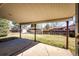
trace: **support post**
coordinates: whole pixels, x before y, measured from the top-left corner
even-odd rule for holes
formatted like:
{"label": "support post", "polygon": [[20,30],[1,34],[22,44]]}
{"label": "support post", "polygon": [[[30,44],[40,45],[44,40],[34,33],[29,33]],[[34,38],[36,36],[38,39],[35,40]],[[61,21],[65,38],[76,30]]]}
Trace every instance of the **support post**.
{"label": "support post", "polygon": [[76,56],[79,56],[79,3],[77,3],[76,6],[76,10],[75,14],[76,18],[75,16],[76,26],[76,30],[75,35],[76,33],[75,37],[76,35],[75,46],[76,49],[74,50],[76,50],[75,53]]}
{"label": "support post", "polygon": [[19,30],[20,34],[20,39],[21,37],[21,24],[19,24],[20,26],[20,32]]}
{"label": "support post", "polygon": [[68,39],[69,33],[69,28],[68,30],[69,21],[66,21],[66,26],[67,24],[66,29],[66,49],[68,49],[68,44],[69,46],[68,42],[69,43],[68,41],[69,37]]}
{"label": "support post", "polygon": [[36,24],[34,24],[35,28],[34,39],[35,43],[36,41]]}

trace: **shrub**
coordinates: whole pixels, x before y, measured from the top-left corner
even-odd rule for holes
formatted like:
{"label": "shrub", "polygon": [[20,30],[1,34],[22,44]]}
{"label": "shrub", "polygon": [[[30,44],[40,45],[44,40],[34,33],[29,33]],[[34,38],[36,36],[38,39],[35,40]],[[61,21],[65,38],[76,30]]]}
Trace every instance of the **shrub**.
{"label": "shrub", "polygon": [[8,25],[8,20],[0,18],[0,37],[7,36],[8,32],[8,28],[9,30]]}
{"label": "shrub", "polygon": [[71,37],[75,37],[75,31],[71,31],[70,33],[69,31],[69,36]]}

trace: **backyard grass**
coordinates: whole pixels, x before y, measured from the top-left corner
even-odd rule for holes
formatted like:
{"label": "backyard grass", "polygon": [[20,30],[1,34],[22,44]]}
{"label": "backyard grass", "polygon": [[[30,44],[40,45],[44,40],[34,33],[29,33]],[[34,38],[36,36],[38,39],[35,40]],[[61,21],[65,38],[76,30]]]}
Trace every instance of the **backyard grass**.
{"label": "backyard grass", "polygon": [[[36,36],[36,40],[39,42],[44,43],[50,45],[59,47],[64,48],[65,48],[66,44],[65,45],[66,39],[66,37],[62,35],[53,35],[41,34],[43,35],[39,34],[41,35],[37,34]],[[69,37],[69,48],[71,51],[72,52],[76,51],[75,50],[75,38],[73,38]],[[23,39],[24,38],[28,38],[34,40],[34,35],[32,34],[22,34]]]}
{"label": "backyard grass", "polygon": [[[65,48],[65,47],[66,43],[65,45],[66,39],[66,37],[62,35],[56,35],[42,34],[37,34],[36,36],[36,40],[39,42],[53,46],[64,48]],[[69,37],[69,51],[70,49],[73,54],[75,50],[75,38],[73,38]],[[34,34],[22,34],[22,38],[27,38],[33,40],[34,40]],[[19,33],[11,33],[6,37],[19,37]]]}

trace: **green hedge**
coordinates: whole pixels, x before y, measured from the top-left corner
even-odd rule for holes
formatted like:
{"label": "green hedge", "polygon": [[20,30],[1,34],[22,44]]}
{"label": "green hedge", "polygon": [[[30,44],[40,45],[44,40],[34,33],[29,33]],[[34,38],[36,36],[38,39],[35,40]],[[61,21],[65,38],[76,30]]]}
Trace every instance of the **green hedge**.
{"label": "green hedge", "polygon": [[69,31],[69,36],[71,37],[75,37],[75,31],[71,31],[70,33]]}
{"label": "green hedge", "polygon": [[8,20],[0,18],[0,37],[7,36],[8,32],[8,28],[9,30],[8,25]]}

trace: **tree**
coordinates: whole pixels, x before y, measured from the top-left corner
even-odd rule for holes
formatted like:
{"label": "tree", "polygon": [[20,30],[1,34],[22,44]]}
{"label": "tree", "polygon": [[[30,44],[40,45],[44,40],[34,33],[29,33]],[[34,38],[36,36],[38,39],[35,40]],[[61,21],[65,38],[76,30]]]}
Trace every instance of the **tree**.
{"label": "tree", "polygon": [[8,28],[9,30],[8,24],[8,20],[0,18],[0,37],[5,36],[8,34]]}
{"label": "tree", "polygon": [[14,26],[10,29],[14,31],[14,29],[18,31],[20,29],[20,25],[15,21],[12,21],[12,23]]}
{"label": "tree", "polygon": [[19,24],[17,22],[13,21],[12,20],[12,24],[15,26],[19,26]]}
{"label": "tree", "polygon": [[35,24],[31,24],[31,27],[35,27]]}
{"label": "tree", "polygon": [[50,28],[49,24],[46,24],[45,29],[49,29]]}

